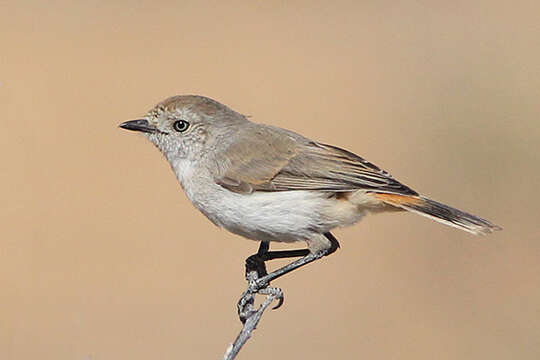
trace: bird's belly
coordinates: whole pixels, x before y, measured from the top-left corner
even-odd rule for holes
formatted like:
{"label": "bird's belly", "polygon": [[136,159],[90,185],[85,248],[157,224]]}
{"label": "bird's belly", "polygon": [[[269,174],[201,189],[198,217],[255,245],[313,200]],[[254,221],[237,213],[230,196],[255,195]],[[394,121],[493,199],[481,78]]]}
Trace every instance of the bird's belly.
{"label": "bird's belly", "polygon": [[336,227],[349,225],[359,220],[364,213],[351,203],[337,200],[325,193],[309,191],[258,192],[250,194],[237,194],[220,187],[210,201],[198,202],[195,198],[191,200],[213,223],[241,236],[255,240],[288,242],[306,240],[316,233],[324,233]]}

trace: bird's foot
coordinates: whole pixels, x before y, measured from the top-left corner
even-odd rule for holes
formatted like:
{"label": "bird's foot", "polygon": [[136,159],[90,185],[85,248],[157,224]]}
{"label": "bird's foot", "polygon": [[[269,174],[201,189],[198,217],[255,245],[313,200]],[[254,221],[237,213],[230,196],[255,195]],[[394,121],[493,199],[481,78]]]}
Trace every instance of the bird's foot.
{"label": "bird's foot", "polygon": [[267,297],[271,297],[278,300],[278,304],[272,308],[277,309],[283,304],[284,298],[283,291],[277,287],[270,287],[268,283],[264,282],[258,282],[259,278],[258,277],[257,271],[252,271],[245,275],[248,281],[248,288],[243,293],[237,304],[238,315],[242,323],[253,314],[257,312],[254,308],[255,295],[257,294],[266,295]]}

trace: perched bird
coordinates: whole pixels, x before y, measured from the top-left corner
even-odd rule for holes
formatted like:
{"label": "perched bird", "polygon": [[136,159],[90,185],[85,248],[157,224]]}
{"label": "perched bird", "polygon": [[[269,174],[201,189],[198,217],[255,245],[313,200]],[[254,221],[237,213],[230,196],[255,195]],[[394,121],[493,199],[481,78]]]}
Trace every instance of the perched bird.
{"label": "perched bird", "polygon": [[[395,179],[387,172],[359,156],[337,147],[317,142],[291,131],[276,127],[252,122],[243,115],[210,98],[192,95],[172,96],[158,104],[141,119],[124,122],[119,126],[125,129],[142,132],[166,157],[190,201],[213,223],[243,237],[262,242],[258,253],[249,258],[248,266],[258,271],[259,277],[251,289],[252,293],[268,287],[270,281],[294,269],[335,251],[340,245],[330,231],[335,228],[352,225],[369,213],[374,213],[406,210],[474,234],[486,234],[501,228],[486,220],[424,197]],[[305,241],[308,249],[277,251],[268,251],[271,241],[284,242]],[[292,263],[269,274],[264,266],[264,261],[284,257],[301,257]]]}

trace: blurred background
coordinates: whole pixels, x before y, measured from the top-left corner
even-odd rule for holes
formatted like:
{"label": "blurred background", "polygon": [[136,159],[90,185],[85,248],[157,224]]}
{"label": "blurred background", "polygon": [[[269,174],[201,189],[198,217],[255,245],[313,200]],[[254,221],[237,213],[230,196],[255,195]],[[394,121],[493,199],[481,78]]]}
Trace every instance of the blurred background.
{"label": "blurred background", "polygon": [[120,122],[139,117],[159,101],[173,94],[202,94],[218,100],[257,121],[288,128],[320,141],[337,145],[365,157],[423,194],[494,221],[506,230],[481,239],[411,214],[387,214],[369,217],[355,227],[334,231],[342,246],[337,253],[273,283],[285,291],[285,305],[277,311],[268,311],[238,359],[538,359],[540,354],[540,204],[540,6],[537,1],[403,1],[270,1],[266,2],[132,1],[5,1],[0,4],[1,199],[0,284],[0,358],[5,359],[101,360],[106,359],[219,359],[240,330],[235,304],[244,288],[243,261],[258,245],[216,228],[188,203],[165,159],[142,136],[116,128]]}

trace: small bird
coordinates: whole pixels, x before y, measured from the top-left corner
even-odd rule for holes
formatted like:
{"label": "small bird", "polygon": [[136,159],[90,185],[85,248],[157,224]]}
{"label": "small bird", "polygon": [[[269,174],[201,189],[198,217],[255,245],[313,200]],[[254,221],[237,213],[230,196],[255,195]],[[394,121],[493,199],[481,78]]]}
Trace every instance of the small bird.
{"label": "small bird", "polygon": [[[487,234],[501,228],[486,220],[427,198],[394,179],[389,173],[353,153],[334,146],[316,142],[289,130],[252,122],[245,116],[210,98],[193,95],[180,95],[168,98],[154,107],[141,119],[124,122],[119,126],[125,129],[141,132],[165,155],[189,200],[213,223],[243,237],[261,242],[259,252],[247,259],[246,268],[257,270],[259,277],[251,286],[251,293],[267,288],[272,280],[321,257],[333,253],[340,245],[330,231],[336,228],[352,225],[369,213],[409,211],[474,234]],[[304,241],[308,249],[269,251],[269,242],[291,242]],[[301,257],[294,262],[268,274],[264,265],[265,261],[286,257]]]}

